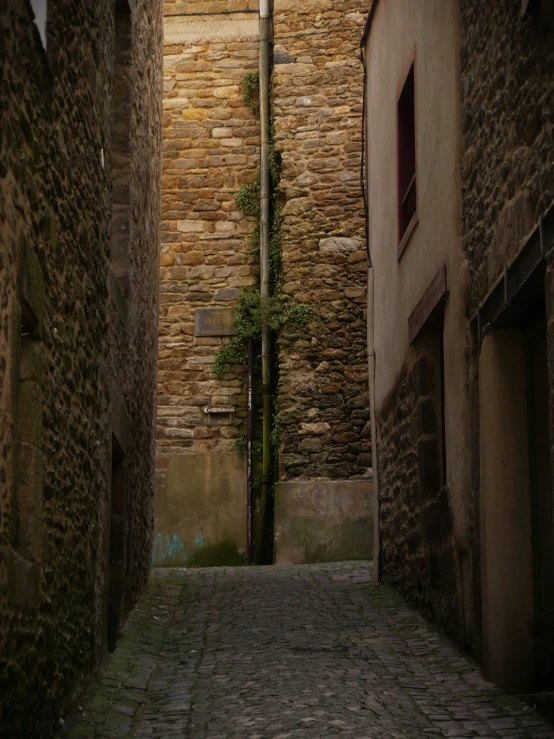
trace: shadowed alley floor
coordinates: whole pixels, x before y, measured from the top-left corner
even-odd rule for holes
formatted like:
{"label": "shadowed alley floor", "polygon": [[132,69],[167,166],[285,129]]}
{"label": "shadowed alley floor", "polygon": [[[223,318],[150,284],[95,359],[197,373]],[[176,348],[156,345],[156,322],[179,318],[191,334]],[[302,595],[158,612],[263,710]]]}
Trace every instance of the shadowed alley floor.
{"label": "shadowed alley floor", "polygon": [[284,739],[290,737],[420,738],[425,737],[554,737],[554,729],[515,697],[509,697],[485,681],[473,662],[462,656],[389,588],[372,586],[368,563],[341,563],[328,565],[154,571],[150,588],[130,617],[102,679],[94,686],[89,704],[68,734],[72,738],[145,736],[170,738],[207,739],[231,737]]}

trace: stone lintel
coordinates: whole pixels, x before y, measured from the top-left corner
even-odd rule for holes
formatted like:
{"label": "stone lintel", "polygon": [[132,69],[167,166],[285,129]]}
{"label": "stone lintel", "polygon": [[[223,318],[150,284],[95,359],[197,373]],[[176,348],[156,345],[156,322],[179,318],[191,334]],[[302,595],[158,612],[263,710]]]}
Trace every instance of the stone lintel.
{"label": "stone lintel", "polygon": [[203,16],[165,16],[164,21],[164,44],[181,44],[205,41],[211,42],[257,40],[259,36],[259,22],[257,13],[245,13],[219,14],[214,14]]}
{"label": "stone lintel", "polygon": [[424,328],[430,328],[430,323],[439,304],[448,293],[447,267],[444,263],[430,282],[423,295],[409,317],[408,320],[409,342],[413,343],[420,334]]}

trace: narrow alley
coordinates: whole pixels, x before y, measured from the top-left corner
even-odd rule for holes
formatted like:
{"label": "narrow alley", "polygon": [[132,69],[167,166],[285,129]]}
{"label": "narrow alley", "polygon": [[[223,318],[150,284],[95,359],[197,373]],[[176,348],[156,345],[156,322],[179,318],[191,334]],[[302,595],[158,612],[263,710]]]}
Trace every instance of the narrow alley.
{"label": "narrow alley", "polygon": [[0,739],[121,739],[125,737],[279,739],[423,739],[427,737],[554,738],[554,0],[0,0]]}
{"label": "narrow alley", "polygon": [[534,738],[554,737],[554,731],[526,705],[485,681],[475,663],[463,656],[387,587],[374,587],[370,564],[360,562],[321,565],[232,568],[154,570],[150,588],[130,617],[107,668],[77,724],[68,731],[72,739],[143,736],[212,739],[223,737],[274,738],[331,736],[412,739],[429,736]]}

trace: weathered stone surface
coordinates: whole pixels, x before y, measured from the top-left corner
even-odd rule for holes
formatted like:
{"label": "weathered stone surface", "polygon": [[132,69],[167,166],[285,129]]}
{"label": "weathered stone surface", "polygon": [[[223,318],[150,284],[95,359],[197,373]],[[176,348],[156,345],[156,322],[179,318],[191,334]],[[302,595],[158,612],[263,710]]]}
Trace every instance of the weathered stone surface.
{"label": "weathered stone surface", "polygon": [[436,425],[431,430],[429,418],[437,419],[437,385],[432,364],[426,356],[421,356],[414,364],[409,372],[405,372],[381,412],[377,432],[380,499],[381,561],[383,579],[399,588],[408,601],[437,622],[452,636],[459,637],[459,607],[455,580],[452,569],[452,517],[449,494],[446,488],[441,489],[441,450]]}
{"label": "weathered stone surface", "polygon": [[[243,564],[246,559],[245,492],[246,488],[246,463],[237,454],[221,453],[212,450],[201,453],[158,455],[156,462],[156,491],[154,508],[155,524],[152,563],[157,566],[185,566],[193,564],[236,565]],[[234,427],[223,426],[219,430],[224,439],[228,432],[237,433]],[[193,429],[183,429],[193,437]]]}
{"label": "weathered stone surface", "polygon": [[360,250],[360,240],[341,237],[334,237],[330,238],[321,239],[319,243],[319,250],[323,252],[350,252]]}
{"label": "weathered stone surface", "polygon": [[[328,562],[371,558],[373,551],[373,505],[372,482],[365,481],[290,481],[277,483],[275,494],[275,523],[274,548],[276,564],[300,564],[318,562]],[[316,439],[305,439],[299,448],[312,442],[321,441]]]}
{"label": "weathered stone surface", "polygon": [[[507,1],[483,5],[477,0],[465,0],[461,6],[463,99],[462,104],[463,146],[462,168],[463,188],[463,244],[470,272],[469,308],[472,314],[521,246],[523,241],[552,202],[554,189],[554,175],[550,162],[554,122],[551,112],[551,102],[554,91],[552,31],[541,19],[538,7],[526,20],[520,17],[521,4]],[[483,69],[498,71],[483,75]]]}
{"label": "weathered stone surface", "polygon": [[[139,595],[149,576],[153,494],[157,276],[160,198],[162,47],[161,5],[153,0],[132,1],[128,28],[135,40],[121,75],[128,81],[132,128],[125,131],[128,181],[124,188],[117,179],[116,124],[112,133],[112,104],[117,98],[115,71],[114,8],[122,4],[107,0],[48,3],[47,45],[45,51],[32,17],[31,3],[7,1],[0,12],[0,557],[0,735],[7,737],[51,737],[59,720],[85,688],[105,654],[111,471],[110,380],[114,380],[134,422],[128,452],[132,494],[127,523],[127,568],[122,595],[126,614]],[[130,322],[126,330],[108,293],[107,278],[111,246],[123,234],[129,249],[126,283]],[[127,207],[125,219],[117,210],[122,204]]]}
{"label": "weathered stone surface", "polygon": [[484,679],[475,662],[460,653],[387,587],[373,587],[370,563],[359,562],[297,567],[154,570],[150,588],[126,626],[117,648],[86,706],[69,722],[71,739],[138,736],[169,737],[260,737],[318,739],[325,737],[356,737],[418,739],[429,736],[552,739],[553,727],[515,696],[507,696]]}
{"label": "weathered stone surface", "polygon": [[[371,472],[365,455],[351,453],[345,445],[352,443],[370,443],[360,438],[361,427],[355,425],[353,400],[367,392],[365,301],[367,275],[365,267],[363,206],[359,182],[363,77],[359,56],[359,41],[365,20],[354,0],[295,4],[287,0],[275,0],[275,52],[279,62],[275,67],[273,94],[275,131],[275,147],[282,157],[281,189],[286,201],[282,212],[283,291],[293,299],[314,308],[314,318],[307,328],[282,333],[279,339],[279,371],[278,406],[284,429],[280,469],[280,480],[324,478],[342,479],[370,477]],[[313,27],[317,16],[317,44],[314,48]]]}
{"label": "weathered stone surface", "polygon": [[[242,79],[258,67],[258,41],[241,37],[240,17],[230,13],[217,20],[212,14],[257,9],[257,0],[191,0],[187,3],[166,1],[163,6],[167,15],[189,15],[194,20],[204,13],[205,38],[180,45],[166,44],[164,51],[164,156],[160,276],[161,284],[160,307],[158,392],[160,396],[157,429],[157,450],[159,455],[170,453],[184,454],[223,450],[234,444],[228,437],[244,431],[246,386],[244,365],[229,366],[222,381],[216,379],[215,358],[226,338],[217,336],[208,339],[194,335],[195,313],[198,308],[227,308],[235,303],[242,288],[257,284],[257,268],[248,238],[256,226],[252,218],[244,218],[235,200],[240,187],[254,180],[259,161],[259,126],[257,118],[242,101]],[[223,417],[215,425],[205,413],[189,417],[187,430],[178,426],[182,405],[192,405],[194,397],[205,396],[204,405],[219,405],[212,399],[226,394],[226,405],[237,407],[233,418]],[[214,24],[226,29],[227,38],[209,37]]]}
{"label": "weathered stone surface", "polygon": [[[527,17],[521,18],[521,3],[500,2],[483,4],[477,0],[465,0],[460,5],[462,100],[462,244],[469,275],[466,313],[472,317],[505,270],[511,265],[542,216],[554,202],[554,172],[552,166],[554,71],[553,26],[544,16],[552,3],[529,3]],[[486,394],[480,397],[479,358],[482,349],[476,342],[471,344],[466,371],[473,410],[471,421],[472,484],[467,507],[471,561],[470,588],[474,595],[473,639],[477,650],[488,652],[492,632],[482,628],[481,609],[488,606],[492,614],[507,610],[486,583],[491,574],[483,571],[485,539],[491,544],[500,529],[485,530],[480,514],[494,497],[494,490],[487,492],[481,478],[483,467],[482,410],[488,401]],[[553,305],[551,287],[551,268],[549,264],[545,282],[550,384],[550,442],[554,441],[554,419],[552,399],[552,381],[554,365]],[[500,662],[510,653],[508,649],[488,661],[501,676]],[[505,587],[493,575],[494,587],[499,594]],[[498,428],[501,439],[510,430]],[[516,644],[517,625],[510,634]],[[504,535],[512,540],[512,532],[507,529]],[[517,560],[525,561],[525,552]],[[529,603],[522,603],[523,613]]]}

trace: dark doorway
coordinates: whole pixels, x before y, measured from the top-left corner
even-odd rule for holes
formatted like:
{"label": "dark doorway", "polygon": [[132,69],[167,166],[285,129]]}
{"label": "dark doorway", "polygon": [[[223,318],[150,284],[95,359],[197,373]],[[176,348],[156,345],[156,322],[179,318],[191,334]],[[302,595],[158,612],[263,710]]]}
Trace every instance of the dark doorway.
{"label": "dark doorway", "polygon": [[108,651],[112,652],[115,648],[117,637],[123,621],[124,611],[125,562],[126,540],[127,481],[126,464],[124,456],[115,437],[112,437],[111,509],[110,520],[109,577],[107,627],[107,637]]}
{"label": "dark doorway", "polygon": [[549,397],[550,393],[547,346],[547,328],[545,304],[535,307],[524,326],[526,350],[530,485],[532,515],[534,596],[535,668],[536,690],[554,689],[554,537],[551,468]]}

